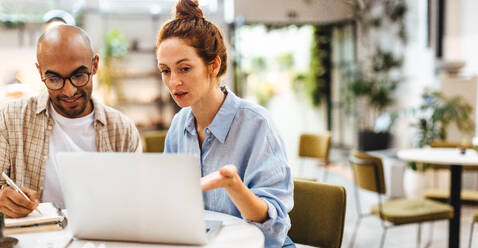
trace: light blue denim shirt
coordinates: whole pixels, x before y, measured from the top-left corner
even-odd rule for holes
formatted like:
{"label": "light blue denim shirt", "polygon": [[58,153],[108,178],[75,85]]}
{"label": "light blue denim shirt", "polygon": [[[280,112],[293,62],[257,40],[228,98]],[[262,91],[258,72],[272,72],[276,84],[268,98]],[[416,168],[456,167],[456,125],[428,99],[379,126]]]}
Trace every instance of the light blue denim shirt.
{"label": "light blue denim shirt", "polygon": [[[199,156],[201,161],[201,170],[202,176],[215,172],[225,165],[230,164],[235,165],[244,184],[256,195],[267,202],[269,219],[262,223],[255,223],[264,233],[266,247],[281,247],[290,228],[290,221],[288,213],[293,208],[293,183],[283,142],[264,108],[241,99],[228,89],[222,88],[228,92],[226,98],[213,121],[204,131],[206,138],[202,145],[202,153],[199,147],[198,137],[195,126],[195,119],[190,107],[183,108],[180,112],[175,115],[165,141],[165,153],[195,154]],[[242,217],[240,213],[223,188],[204,192],[205,209]]]}

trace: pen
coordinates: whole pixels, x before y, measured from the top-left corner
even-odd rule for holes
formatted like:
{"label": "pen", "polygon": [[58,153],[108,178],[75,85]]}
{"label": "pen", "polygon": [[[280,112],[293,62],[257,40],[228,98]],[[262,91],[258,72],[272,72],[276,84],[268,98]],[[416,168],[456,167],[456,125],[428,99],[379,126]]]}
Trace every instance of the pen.
{"label": "pen", "polygon": [[[22,194],[23,197],[30,201],[29,197],[13,182],[13,180],[8,177],[5,173],[6,172],[2,172],[2,174],[3,178],[7,181],[5,182],[16,191],[21,194]],[[39,208],[34,209],[41,215],[44,215],[37,209]]]}

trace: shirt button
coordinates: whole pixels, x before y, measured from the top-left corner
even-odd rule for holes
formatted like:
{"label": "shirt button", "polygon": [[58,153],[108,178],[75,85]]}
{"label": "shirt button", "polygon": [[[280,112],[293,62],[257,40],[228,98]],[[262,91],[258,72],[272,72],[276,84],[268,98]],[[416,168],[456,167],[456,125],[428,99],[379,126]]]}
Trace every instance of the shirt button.
{"label": "shirt button", "polygon": [[50,125],[48,125],[48,130],[52,130],[52,126]]}
{"label": "shirt button", "polygon": [[210,136],[207,140],[210,142],[211,142],[212,138]]}
{"label": "shirt button", "polygon": [[210,130],[208,129],[206,129],[206,133],[209,134],[210,134]]}

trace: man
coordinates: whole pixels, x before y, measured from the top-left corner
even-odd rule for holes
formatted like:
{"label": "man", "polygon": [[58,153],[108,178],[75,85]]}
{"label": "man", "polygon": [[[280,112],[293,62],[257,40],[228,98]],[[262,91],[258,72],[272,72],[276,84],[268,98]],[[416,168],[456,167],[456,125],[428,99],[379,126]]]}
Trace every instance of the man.
{"label": "man", "polygon": [[57,9],[53,9],[44,14],[42,20],[44,24],[42,28],[45,32],[48,28],[53,27],[58,25],[65,24],[75,26],[76,22],[73,16],[67,12],[63,10]]}
{"label": "man", "polygon": [[69,151],[110,152],[133,152],[142,150],[139,133],[132,122],[121,113],[98,102],[91,98],[92,90],[92,77],[97,72],[99,59],[93,50],[87,33],[78,27],[67,25],[60,25],[49,29],[39,39],[37,45],[37,68],[43,82],[48,90],[39,96],[10,102],[0,109],[0,169],[8,174],[28,196],[30,200],[25,199],[22,195],[5,185],[5,180],[0,180],[0,211],[8,217],[24,217],[36,208],[40,199],[45,202],[53,202],[64,208],[63,198],[57,172],[58,167],[55,156],[57,152]]}

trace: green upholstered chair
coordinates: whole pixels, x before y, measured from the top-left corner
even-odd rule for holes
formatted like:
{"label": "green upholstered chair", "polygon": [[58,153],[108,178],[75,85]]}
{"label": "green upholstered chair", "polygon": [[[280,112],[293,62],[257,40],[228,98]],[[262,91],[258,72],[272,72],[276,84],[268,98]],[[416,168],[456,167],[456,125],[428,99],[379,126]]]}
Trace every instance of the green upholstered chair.
{"label": "green upholstered chair", "polygon": [[289,214],[291,221],[291,228],[288,235],[294,242],[307,245],[328,248],[337,248],[341,247],[344,226],[346,205],[346,192],[344,187],[308,181],[294,180],[294,207]]}
{"label": "green upholstered chair", "polygon": [[[423,196],[428,199],[443,201],[447,201],[449,197],[449,189],[445,189],[438,188],[434,189],[428,189],[424,191]],[[461,194],[461,198],[463,202],[472,202],[477,203],[478,201],[478,191],[474,190],[470,190],[462,189]]]}
{"label": "green upholstered chair", "polygon": [[[372,216],[378,216],[381,220],[383,230],[380,242],[380,247],[384,246],[386,231],[391,227],[399,225],[415,223],[418,223],[417,243],[417,247],[420,247],[421,231],[421,223],[430,221],[445,220],[449,219],[453,217],[453,210],[450,205],[426,199],[397,199],[382,201],[382,195],[386,193],[385,181],[382,162],[380,158],[356,151],[352,151],[349,160],[354,174],[355,186],[355,196],[358,215],[359,217],[356,223],[355,229],[351,239],[350,247],[353,247],[358,228],[363,217]],[[378,204],[374,205],[368,214],[362,213],[361,208],[359,194],[357,187],[377,193],[378,199]]]}
{"label": "green upholstered chair", "polygon": [[[302,158],[311,158],[318,159],[319,163],[319,166],[327,167],[329,164],[329,157],[331,142],[331,137],[330,133],[326,132],[321,134],[303,134],[300,136],[299,147],[299,151],[298,155]],[[327,179],[328,172],[326,168],[324,168],[323,181]]]}
{"label": "green upholstered chair", "polygon": [[476,213],[474,214],[470,230],[469,244],[469,248],[473,247],[472,246],[473,231],[474,225],[477,221],[478,223],[478,212],[474,212]]}
{"label": "green upholstered chair", "polygon": [[150,152],[161,153],[164,151],[164,147],[167,131],[168,130],[163,130],[159,131],[154,131],[148,132],[143,134],[144,143],[145,147],[143,148],[144,152]]}

